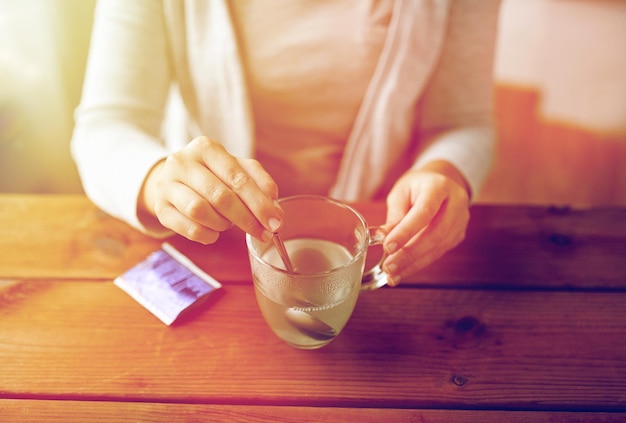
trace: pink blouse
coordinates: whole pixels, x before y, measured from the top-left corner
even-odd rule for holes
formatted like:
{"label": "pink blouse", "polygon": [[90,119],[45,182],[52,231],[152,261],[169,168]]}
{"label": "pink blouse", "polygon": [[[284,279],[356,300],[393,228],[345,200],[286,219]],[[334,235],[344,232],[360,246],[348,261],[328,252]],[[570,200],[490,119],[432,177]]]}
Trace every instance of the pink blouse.
{"label": "pink blouse", "polygon": [[364,95],[378,61],[387,33],[393,6],[393,0],[370,0],[319,2],[283,0],[239,0],[230,2],[244,65],[255,128],[255,155],[277,182],[282,196],[307,193],[327,195],[335,181],[342,155]]}

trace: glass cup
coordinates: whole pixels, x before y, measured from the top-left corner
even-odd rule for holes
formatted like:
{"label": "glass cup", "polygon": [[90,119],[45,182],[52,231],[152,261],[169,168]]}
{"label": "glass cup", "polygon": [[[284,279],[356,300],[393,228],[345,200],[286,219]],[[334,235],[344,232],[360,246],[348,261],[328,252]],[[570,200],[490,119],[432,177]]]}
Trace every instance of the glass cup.
{"label": "glass cup", "polygon": [[381,269],[382,257],[372,269],[364,272],[368,247],[382,244],[386,233],[379,227],[369,227],[362,215],[353,208],[336,200],[324,196],[303,195],[284,198],[278,201],[285,212],[280,234],[293,266],[293,270],[287,270],[274,243],[264,242],[247,235],[246,240],[257,301],[263,316],[275,334],[290,345],[303,349],[316,349],[328,344],[341,332],[352,314],[360,291],[379,288],[387,283],[387,276]]}

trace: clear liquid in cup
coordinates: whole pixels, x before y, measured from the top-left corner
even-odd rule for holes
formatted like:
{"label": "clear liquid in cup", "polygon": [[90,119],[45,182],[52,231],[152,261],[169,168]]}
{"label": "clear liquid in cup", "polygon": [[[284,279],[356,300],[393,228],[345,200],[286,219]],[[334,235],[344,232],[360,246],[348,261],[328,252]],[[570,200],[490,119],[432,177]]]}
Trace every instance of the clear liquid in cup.
{"label": "clear liquid in cup", "polygon": [[[286,240],[285,245],[296,274],[287,274],[276,272],[252,272],[255,279],[255,289],[259,306],[266,320],[274,332],[286,342],[299,348],[312,349],[326,345],[336,337],[346,324],[353,310],[359,294],[363,267],[363,259],[358,263],[352,263],[354,257],[347,249],[339,244],[326,240],[306,238]],[[269,248],[262,256],[264,261],[276,267],[284,269],[282,261],[275,248]]]}

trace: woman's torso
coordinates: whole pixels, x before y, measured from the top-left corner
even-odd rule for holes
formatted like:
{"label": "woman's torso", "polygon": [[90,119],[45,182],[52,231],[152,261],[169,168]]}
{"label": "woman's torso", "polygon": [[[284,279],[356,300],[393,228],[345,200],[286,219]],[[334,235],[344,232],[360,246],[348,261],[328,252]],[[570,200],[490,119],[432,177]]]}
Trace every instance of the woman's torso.
{"label": "woman's torso", "polygon": [[305,193],[326,194],[335,181],[344,148],[386,38],[393,0],[296,1],[291,0],[237,0],[231,2],[231,9],[236,27],[245,70],[255,124],[255,155],[280,186],[281,196]]}

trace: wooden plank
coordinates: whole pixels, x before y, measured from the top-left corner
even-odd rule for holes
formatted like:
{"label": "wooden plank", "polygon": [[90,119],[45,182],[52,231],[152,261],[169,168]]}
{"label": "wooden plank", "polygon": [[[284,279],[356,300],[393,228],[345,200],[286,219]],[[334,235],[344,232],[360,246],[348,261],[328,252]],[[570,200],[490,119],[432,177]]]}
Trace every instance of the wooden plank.
{"label": "wooden plank", "polygon": [[587,210],[552,207],[538,207],[488,206],[484,205],[471,208],[471,219],[465,241],[456,249],[415,277],[415,283],[425,284],[479,287],[512,288],[550,288],[621,289],[626,288],[626,266],[623,261],[626,256],[626,209],[612,208]]}
{"label": "wooden plank", "polygon": [[0,278],[8,279],[25,277],[38,278],[73,278],[110,278],[128,268],[157,247],[160,243],[144,236],[127,225],[101,212],[83,196],[76,195],[56,196],[18,195],[0,194]]}
{"label": "wooden plank", "polygon": [[[100,279],[112,279],[134,265],[160,246],[162,240],[156,240],[146,236],[122,222],[100,211],[86,197],[78,195],[62,195],[48,196],[34,195],[0,194],[0,280],[10,280],[23,278]],[[239,229],[224,232],[218,244],[206,246],[191,242],[178,236],[167,239],[190,257],[203,269],[222,281],[250,281],[250,274],[244,235]]]}
{"label": "wooden plank", "polygon": [[166,327],[110,282],[76,281],[40,281],[6,283],[0,292],[0,390],[4,398],[58,398],[88,400],[140,401],[270,405],[417,408],[466,408],[571,411],[626,411],[626,293],[538,292],[388,288],[363,294],[346,329],[332,344],[318,351],[303,351],[287,346],[270,332],[259,313],[251,286],[227,285],[200,313],[175,327]]}
{"label": "wooden plank", "polygon": [[453,422],[476,423],[525,423],[531,421],[547,421],[555,423],[588,422],[600,423],[623,422],[626,418],[625,414],[578,412],[539,412],[517,411],[385,409],[365,408],[266,406],[148,403],[79,401],[31,400],[0,400],[0,413],[6,421],[14,423],[30,423],[34,421],[43,421],[50,423],[114,422],[118,423],[133,422],[156,423],[166,421],[171,423],[195,421],[210,422],[291,422],[310,423],[322,421],[376,423],[383,421],[402,423],[416,422],[445,423]]}
{"label": "wooden plank", "polygon": [[[626,266],[622,263],[626,253],[626,209],[575,210],[537,207],[483,206],[472,207],[472,217],[466,239],[459,247],[425,270],[404,283],[430,286],[505,287],[619,289],[626,287]],[[160,242],[144,236],[123,223],[104,214],[82,196],[34,196],[0,195],[0,278],[47,278],[112,279],[133,265],[159,246]],[[175,236],[170,241],[207,272],[223,282],[234,281],[249,283],[250,273],[244,238],[239,230],[226,231],[215,245],[203,246]],[[385,208],[383,203],[356,204],[372,225],[384,222]]]}

